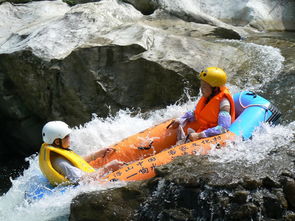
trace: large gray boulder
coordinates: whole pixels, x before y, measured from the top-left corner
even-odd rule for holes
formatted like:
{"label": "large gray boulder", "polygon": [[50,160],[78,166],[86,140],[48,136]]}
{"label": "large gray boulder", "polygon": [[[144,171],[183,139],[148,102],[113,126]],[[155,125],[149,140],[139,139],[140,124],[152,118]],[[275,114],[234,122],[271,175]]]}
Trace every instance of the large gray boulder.
{"label": "large gray boulder", "polygon": [[276,31],[280,30],[295,31],[295,1],[268,0],[264,1],[244,0],[226,0],[218,2],[211,0],[204,1],[200,0],[178,0],[174,1],[164,0],[122,0],[131,4],[144,14],[150,14],[157,9],[162,9],[169,13],[179,17],[184,20],[200,23],[213,24],[221,24],[221,22],[237,26],[252,27],[259,30]]}

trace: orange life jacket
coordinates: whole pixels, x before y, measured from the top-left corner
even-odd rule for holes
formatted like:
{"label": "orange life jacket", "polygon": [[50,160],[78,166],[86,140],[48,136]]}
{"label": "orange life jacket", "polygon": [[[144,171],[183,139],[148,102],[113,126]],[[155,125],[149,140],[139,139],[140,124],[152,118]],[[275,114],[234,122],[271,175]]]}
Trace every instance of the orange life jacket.
{"label": "orange life jacket", "polygon": [[187,131],[187,128],[191,128],[195,130],[196,132],[200,132],[209,128],[214,127],[218,125],[218,117],[220,110],[220,102],[221,102],[223,98],[227,98],[229,100],[230,104],[230,109],[231,121],[232,123],[235,119],[235,108],[234,101],[227,87],[223,86],[224,87],[220,87],[220,93],[219,93],[212,98],[211,97],[210,101],[206,104],[207,98],[203,97],[202,96],[200,100],[197,104],[194,112],[196,120],[187,124],[185,127],[185,131]]}

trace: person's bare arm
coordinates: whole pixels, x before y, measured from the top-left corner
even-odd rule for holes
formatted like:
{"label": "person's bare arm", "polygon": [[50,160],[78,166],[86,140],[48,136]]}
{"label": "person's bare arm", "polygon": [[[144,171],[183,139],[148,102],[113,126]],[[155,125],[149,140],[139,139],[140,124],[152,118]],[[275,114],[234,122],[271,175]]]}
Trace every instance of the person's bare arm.
{"label": "person's bare arm", "polygon": [[115,171],[128,164],[125,164],[127,163],[121,161],[115,160],[114,160],[110,162],[104,166],[105,172],[114,171]]}
{"label": "person's bare arm", "polygon": [[110,172],[111,172],[115,171],[119,169],[123,166],[127,164],[126,163],[116,160],[114,160],[110,162],[103,167],[92,173],[88,173],[81,177],[80,180],[80,181],[85,182],[89,182],[93,181],[98,180]]}

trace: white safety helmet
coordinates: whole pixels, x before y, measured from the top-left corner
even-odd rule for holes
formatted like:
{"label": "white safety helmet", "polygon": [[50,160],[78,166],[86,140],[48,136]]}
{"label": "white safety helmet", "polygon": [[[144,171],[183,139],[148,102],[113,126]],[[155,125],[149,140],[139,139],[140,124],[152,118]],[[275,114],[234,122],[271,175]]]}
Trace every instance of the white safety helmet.
{"label": "white safety helmet", "polygon": [[43,141],[48,144],[53,144],[54,140],[58,138],[62,139],[71,133],[72,130],[71,130],[67,124],[61,121],[51,121],[47,123],[43,126],[42,133]]}

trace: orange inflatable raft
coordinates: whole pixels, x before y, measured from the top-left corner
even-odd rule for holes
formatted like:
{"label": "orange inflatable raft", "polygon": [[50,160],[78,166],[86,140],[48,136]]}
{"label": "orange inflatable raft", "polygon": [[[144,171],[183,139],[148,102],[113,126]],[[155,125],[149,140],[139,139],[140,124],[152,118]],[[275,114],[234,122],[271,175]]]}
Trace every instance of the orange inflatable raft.
{"label": "orange inflatable raft", "polygon": [[235,135],[234,133],[230,132],[216,136],[203,139],[173,147],[177,141],[177,129],[166,129],[171,124],[172,120],[170,120],[131,136],[112,146],[109,147],[115,149],[113,153],[105,157],[96,159],[89,164],[95,168],[99,168],[111,161],[118,160],[129,164],[128,165],[112,173],[105,177],[108,180],[112,180],[131,181],[148,179],[155,176],[154,167],[162,165],[171,162],[175,157],[190,154],[206,154],[214,147],[220,147],[225,145],[226,141],[234,139]]}
{"label": "orange inflatable raft", "polygon": [[219,148],[226,145],[227,141],[233,140],[236,136],[235,134],[229,131],[227,133],[212,137],[206,138],[192,142],[176,146],[163,151],[160,153],[142,160],[137,161],[126,166],[106,176],[106,180],[113,181],[119,180],[122,181],[128,181],[145,180],[151,178],[155,176],[155,167],[163,165],[168,163],[172,161],[176,157],[190,154],[199,155],[207,154],[213,147]]}
{"label": "orange inflatable raft", "polygon": [[233,141],[238,135],[244,139],[249,139],[252,135],[253,131],[263,122],[267,122],[271,124],[276,124],[281,115],[277,108],[267,100],[253,92],[246,91],[233,95],[234,99],[236,114],[236,119],[229,128],[229,131],[223,134],[176,146],[177,136],[177,129],[166,129],[173,120],[170,120],[127,138],[112,147],[116,150],[111,155],[101,159],[98,159],[90,163],[94,168],[98,168],[113,160],[119,160],[130,164],[106,176],[106,180],[115,180],[128,181],[143,180],[151,178],[155,175],[155,167],[171,162],[175,157],[190,154],[207,154],[212,148],[225,146],[228,141]]}

